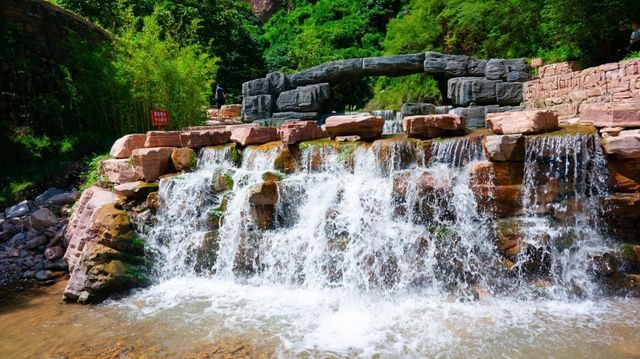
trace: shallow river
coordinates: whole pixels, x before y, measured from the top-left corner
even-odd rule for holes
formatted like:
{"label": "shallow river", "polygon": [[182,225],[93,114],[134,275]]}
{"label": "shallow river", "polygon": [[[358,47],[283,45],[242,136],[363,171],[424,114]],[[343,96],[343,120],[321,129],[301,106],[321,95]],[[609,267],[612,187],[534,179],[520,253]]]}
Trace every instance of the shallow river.
{"label": "shallow river", "polygon": [[210,279],[172,279],[122,299],[95,306],[67,305],[60,300],[64,283],[3,298],[0,310],[0,358],[258,358],[262,357],[339,358],[346,357],[383,358],[500,358],[640,358],[640,301],[636,299],[606,299],[580,302],[526,301],[483,299],[479,302],[461,303],[426,295],[367,296],[351,294],[343,289],[294,289],[244,286]]}

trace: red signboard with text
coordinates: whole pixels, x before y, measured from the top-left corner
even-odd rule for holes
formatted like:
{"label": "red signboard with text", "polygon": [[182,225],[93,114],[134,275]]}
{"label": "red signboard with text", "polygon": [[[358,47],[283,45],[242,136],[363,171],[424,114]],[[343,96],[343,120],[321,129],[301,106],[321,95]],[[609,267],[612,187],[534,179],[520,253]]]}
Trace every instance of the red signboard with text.
{"label": "red signboard with text", "polygon": [[168,112],[163,110],[153,109],[154,110],[151,110],[152,125],[157,126],[159,130],[160,129],[168,126],[169,122],[169,119]]}

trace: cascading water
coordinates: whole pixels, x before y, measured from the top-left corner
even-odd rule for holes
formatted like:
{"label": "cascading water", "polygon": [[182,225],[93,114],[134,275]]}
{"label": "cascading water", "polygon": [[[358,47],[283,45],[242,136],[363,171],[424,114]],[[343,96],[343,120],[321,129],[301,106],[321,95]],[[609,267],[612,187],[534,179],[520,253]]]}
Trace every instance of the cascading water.
{"label": "cascading water", "polygon": [[[565,319],[586,328],[605,311],[612,315],[612,307],[594,305],[598,293],[587,264],[592,257],[611,249],[597,222],[598,198],[606,193],[604,158],[594,136],[532,137],[526,144],[522,198],[525,210],[516,220],[524,229],[523,249],[508,266],[497,249],[493,234],[497,221],[480,211],[471,184],[471,169],[486,160],[479,138],[435,140],[416,145],[413,141],[392,139],[369,144],[324,142],[300,144],[296,171],[283,177],[273,168],[284,147],[246,148],[239,166],[230,148],[202,149],[196,171],[160,181],[160,198],[163,205],[146,242],[154,255],[156,284],[117,304],[132,309],[134,318],[144,318],[179,312],[207,330],[210,337],[232,334],[269,346],[276,357],[364,357],[575,356],[558,337],[579,339],[588,329],[569,334]],[[277,184],[277,202],[251,202],[256,190],[268,177]],[[532,269],[532,262],[544,270]],[[212,213],[217,225],[211,226]]]}

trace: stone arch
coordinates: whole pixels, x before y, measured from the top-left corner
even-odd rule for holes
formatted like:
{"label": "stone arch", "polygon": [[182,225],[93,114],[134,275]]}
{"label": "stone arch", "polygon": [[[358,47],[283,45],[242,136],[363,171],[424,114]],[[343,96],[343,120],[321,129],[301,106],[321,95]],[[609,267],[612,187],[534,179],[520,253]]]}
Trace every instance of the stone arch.
{"label": "stone arch", "polygon": [[450,55],[433,52],[422,53],[338,60],[329,62],[289,75],[278,72],[269,73],[266,77],[245,82],[242,89],[243,97],[242,113],[245,123],[267,118],[282,119],[319,119],[320,114],[331,110],[328,106],[331,95],[330,86],[353,79],[372,76],[389,76],[393,77],[424,73],[433,75],[438,82],[443,97],[447,103],[457,107],[451,111],[474,118],[482,112],[482,121],[486,112],[507,111],[512,110],[512,106],[519,106],[522,101],[523,82],[529,79],[530,69],[525,59],[499,59],[481,60],[462,55]]}

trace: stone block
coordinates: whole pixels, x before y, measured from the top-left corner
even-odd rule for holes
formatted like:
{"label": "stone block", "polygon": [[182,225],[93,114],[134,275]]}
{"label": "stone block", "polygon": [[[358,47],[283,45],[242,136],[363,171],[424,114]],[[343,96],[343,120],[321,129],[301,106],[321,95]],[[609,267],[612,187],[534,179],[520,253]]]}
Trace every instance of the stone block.
{"label": "stone block", "polygon": [[176,131],[148,131],[146,137],[145,146],[143,146],[147,148],[156,147],[180,147],[180,132]]}
{"label": "stone block", "polygon": [[302,86],[295,89],[283,92],[280,94],[277,100],[277,106],[278,110],[283,111],[308,112],[315,112],[323,110],[326,102],[330,99],[330,88],[328,83],[322,83],[322,84]]}
{"label": "stone block", "polygon": [[155,148],[151,148],[137,149],[132,152],[132,159],[136,167],[136,172],[139,177],[149,182],[155,181],[161,176],[168,173],[170,166],[170,162],[174,147],[157,147]]}
{"label": "stone block", "polygon": [[436,106],[430,103],[406,103],[402,105],[401,111],[404,116],[423,115],[428,115],[436,113]]}
{"label": "stone block", "polygon": [[362,67],[364,76],[396,76],[405,75],[423,72],[423,65],[425,58],[425,53],[418,53],[416,54],[398,55],[390,56],[374,57],[364,58]]}
{"label": "stone block", "polygon": [[455,105],[464,106],[468,106],[473,103],[478,104],[493,104],[497,102],[496,91],[496,84],[500,81],[494,81],[476,77],[461,77],[448,80],[448,91],[447,96]]}
{"label": "stone block", "polygon": [[494,134],[529,134],[538,133],[556,130],[558,127],[558,114],[552,111],[523,111],[517,112],[492,113],[487,115],[486,118],[487,124]]}
{"label": "stone block", "polygon": [[342,115],[338,116],[331,116],[326,119],[325,128],[326,131],[333,140],[338,136],[346,136],[357,135],[363,140],[371,140],[379,138],[383,132],[384,120],[382,117],[363,115]]}
{"label": "stone block", "polygon": [[269,81],[266,77],[257,79],[245,82],[242,85],[242,91],[243,97],[255,96],[262,95],[270,94],[270,90]]}
{"label": "stone block", "polygon": [[145,147],[145,144],[147,136],[146,134],[130,134],[122,137],[115,141],[111,149],[110,153],[111,157],[118,159],[127,158],[131,155],[131,151],[135,149]]}
{"label": "stone block", "polygon": [[102,170],[110,182],[118,184],[137,181],[141,179],[140,175],[136,171],[130,160],[125,158],[126,159],[111,159],[103,160],[101,163]]}
{"label": "stone block", "polygon": [[243,117],[244,121],[249,122],[266,118],[270,118],[273,112],[273,96],[269,95],[259,95],[255,96],[243,97],[242,109]]}
{"label": "stone block", "polygon": [[516,105],[520,104],[523,100],[522,91],[523,93],[523,88],[522,83],[506,82],[500,82],[496,84],[496,96],[498,104],[505,105]]}

